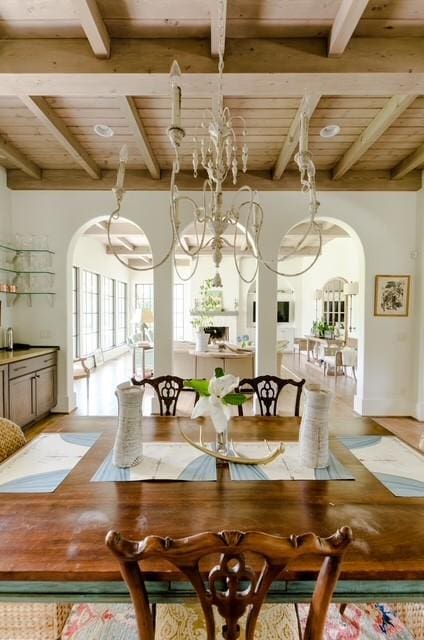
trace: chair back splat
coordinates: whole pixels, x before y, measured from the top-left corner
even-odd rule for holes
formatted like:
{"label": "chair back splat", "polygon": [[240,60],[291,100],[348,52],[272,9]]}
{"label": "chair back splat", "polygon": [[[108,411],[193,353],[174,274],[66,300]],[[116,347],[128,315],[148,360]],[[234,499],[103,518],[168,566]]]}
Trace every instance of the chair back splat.
{"label": "chair back splat", "polygon": [[[154,626],[143,576],[138,562],[154,557],[167,560],[179,569],[190,581],[197,593],[204,613],[208,640],[215,640],[214,605],[225,621],[221,631],[224,640],[237,640],[240,636],[239,619],[247,612],[245,636],[247,640],[253,640],[256,621],[271,584],[277,578],[290,562],[304,555],[322,557],[322,562],[312,599],[303,640],[321,640],[328,608],[340,571],[343,555],[352,538],[350,527],[343,527],[330,537],[323,539],[310,532],[299,536],[281,537],[259,532],[224,531],[218,532],[206,532],[179,539],[165,538],[152,535],[140,541],[132,541],[111,530],[106,537],[106,544],[119,561],[122,575],[128,586],[135,609],[140,640],[154,640]],[[219,554],[219,562],[214,556],[212,568],[205,568],[205,562],[210,554]],[[254,567],[248,564],[245,554],[249,554],[249,560]]]}
{"label": "chair back splat", "polygon": [[[263,375],[253,378],[245,378],[240,381],[238,390],[242,393],[252,393],[252,389],[258,399],[260,410],[262,416],[277,416],[277,409],[278,399],[281,392],[286,386],[290,385],[297,388],[294,412],[294,416],[299,416],[301,395],[305,379],[297,381],[290,379],[284,379],[277,376],[267,375]],[[239,415],[243,415],[242,410],[242,405],[239,405]]]}
{"label": "chair back splat", "polygon": [[184,385],[184,379],[173,375],[166,375],[153,378],[146,378],[142,380],[137,380],[136,378],[132,378],[132,384],[145,386],[147,384],[151,385],[154,389],[158,398],[160,413],[161,416],[175,416],[178,399]]}

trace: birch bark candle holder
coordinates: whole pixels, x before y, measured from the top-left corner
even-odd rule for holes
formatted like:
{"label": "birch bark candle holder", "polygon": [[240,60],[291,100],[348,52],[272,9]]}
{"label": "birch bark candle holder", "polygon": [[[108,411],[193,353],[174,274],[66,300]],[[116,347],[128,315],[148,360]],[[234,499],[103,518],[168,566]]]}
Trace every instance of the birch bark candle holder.
{"label": "birch bark candle holder", "polygon": [[143,454],[143,447],[141,427],[142,427],[142,404],[144,388],[138,386],[134,386],[128,381],[117,386],[115,393],[118,400],[118,427],[115,441],[113,449],[112,461],[115,466],[122,468],[126,468],[134,466],[140,462]]}

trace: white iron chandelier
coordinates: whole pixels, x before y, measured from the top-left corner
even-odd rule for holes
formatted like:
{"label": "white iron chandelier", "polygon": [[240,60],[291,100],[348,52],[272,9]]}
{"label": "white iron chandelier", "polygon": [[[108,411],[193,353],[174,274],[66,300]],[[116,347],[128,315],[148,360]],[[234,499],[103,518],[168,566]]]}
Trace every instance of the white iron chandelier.
{"label": "white iron chandelier", "polygon": [[[172,121],[167,133],[175,153],[172,169],[170,191],[170,219],[172,230],[172,240],[168,250],[161,260],[153,264],[140,267],[128,264],[115,252],[111,239],[111,224],[118,219],[124,193],[124,179],[128,153],[125,145],[121,150],[116,184],[113,190],[117,201],[117,207],[109,217],[107,228],[109,249],[121,263],[135,271],[148,271],[160,267],[173,253],[175,269],[181,280],[189,280],[196,271],[200,255],[207,250],[212,256],[216,271],[212,286],[223,286],[219,271],[224,251],[230,249],[239,276],[245,283],[250,283],[255,279],[259,263],[278,275],[289,277],[301,275],[313,267],[321,252],[322,240],[320,227],[315,220],[319,205],[316,194],[315,177],[315,168],[308,146],[308,116],[304,111],[301,115],[299,150],[295,157],[300,173],[301,191],[308,195],[308,223],[300,240],[276,263],[265,259],[261,250],[261,233],[264,217],[264,213],[258,199],[258,192],[245,185],[235,191],[230,207],[225,208],[223,188],[225,182],[231,175],[233,186],[237,184],[239,168],[246,173],[248,158],[247,133],[244,119],[240,116],[232,116],[229,108],[223,105],[224,35],[224,10],[222,0],[219,4],[220,45],[219,52],[217,96],[212,110],[207,110],[193,140],[192,162],[194,178],[202,170],[206,172],[200,205],[190,196],[181,194],[176,183],[180,169],[180,145],[186,134],[181,122],[181,74],[177,61],[173,62],[170,74],[172,101]],[[304,268],[293,273],[280,270],[279,263],[298,255],[311,234],[318,237],[316,252],[311,262]],[[195,245],[188,247],[181,237],[181,217],[187,209],[190,213],[195,235]],[[243,257],[254,257],[254,273],[249,277],[242,273],[238,259],[240,234],[243,234]],[[187,277],[179,272],[175,252],[176,247],[193,260],[190,273]],[[240,122],[242,127],[240,143],[235,128]]]}

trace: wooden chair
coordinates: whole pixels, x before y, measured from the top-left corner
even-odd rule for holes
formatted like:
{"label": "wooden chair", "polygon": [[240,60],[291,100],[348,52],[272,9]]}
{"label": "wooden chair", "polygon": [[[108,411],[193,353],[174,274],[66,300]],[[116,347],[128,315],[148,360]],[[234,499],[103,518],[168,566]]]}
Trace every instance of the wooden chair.
{"label": "wooden chair", "polygon": [[133,384],[145,386],[147,384],[153,387],[158,398],[159,404],[159,412],[161,416],[175,416],[176,414],[177,402],[184,385],[184,379],[180,377],[172,375],[167,375],[154,378],[147,378],[140,380],[134,377],[131,379]]}
{"label": "wooden chair", "polygon": [[[253,640],[256,623],[262,606],[273,581],[277,579],[291,561],[295,561],[305,555],[321,558],[322,562],[312,599],[303,640],[322,640],[328,607],[339,576],[343,555],[352,538],[350,527],[343,527],[330,537],[323,539],[310,532],[299,536],[281,537],[258,532],[224,531],[218,533],[206,532],[179,539],[165,538],[152,535],[140,541],[132,541],[111,530],[106,537],[106,544],[119,561],[121,573],[128,586],[136,614],[138,631],[140,640],[154,640],[154,622],[143,577],[139,562],[154,558],[168,561],[180,570],[192,584],[197,593],[203,612],[208,640],[215,640],[215,621],[213,613],[214,607],[224,620],[221,630],[222,637],[228,640],[237,640],[240,636],[240,619],[246,615],[245,640]],[[298,637],[298,630],[294,628],[292,638]],[[219,560],[214,556],[211,560],[211,554],[219,554]]]}
{"label": "wooden chair", "polygon": [[[291,385],[297,388],[294,415],[299,417],[300,402],[303,386],[305,383],[305,378],[298,381],[291,379],[284,379],[277,376],[265,375],[249,379],[246,378],[240,381],[238,391],[245,394],[254,393],[258,399],[261,413],[262,416],[277,416],[277,409],[278,399],[282,389],[288,385]],[[239,416],[243,416],[243,405],[239,405],[238,410]]]}
{"label": "wooden chair", "polygon": [[77,358],[73,361],[73,379],[75,380],[86,379],[87,387],[87,400],[89,396],[89,380],[91,373],[92,369],[96,368],[96,360],[94,354],[91,354],[86,356]]}

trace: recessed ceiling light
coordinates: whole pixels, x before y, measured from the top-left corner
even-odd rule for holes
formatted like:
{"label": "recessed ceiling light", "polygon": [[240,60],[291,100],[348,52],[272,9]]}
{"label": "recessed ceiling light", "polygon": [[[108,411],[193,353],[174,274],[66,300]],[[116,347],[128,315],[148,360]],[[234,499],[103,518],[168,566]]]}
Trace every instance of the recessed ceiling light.
{"label": "recessed ceiling light", "polygon": [[339,134],[341,130],[340,126],[336,124],[330,124],[321,129],[320,134],[321,137],[326,138],[331,138]]}
{"label": "recessed ceiling light", "polygon": [[94,126],[94,130],[95,132],[98,136],[107,138],[111,137],[115,134],[114,133],[113,129],[109,126],[105,124],[95,124]]}

